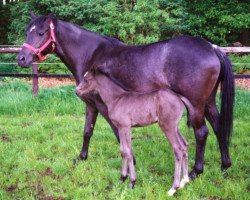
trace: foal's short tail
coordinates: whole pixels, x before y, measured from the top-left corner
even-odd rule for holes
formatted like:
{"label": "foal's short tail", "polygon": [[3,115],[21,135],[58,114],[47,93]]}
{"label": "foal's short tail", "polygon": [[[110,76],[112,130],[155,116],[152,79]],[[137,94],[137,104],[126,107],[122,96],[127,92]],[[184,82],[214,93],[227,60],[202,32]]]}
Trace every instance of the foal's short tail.
{"label": "foal's short tail", "polygon": [[234,96],[235,91],[234,86],[234,80],[231,61],[230,61],[225,53],[221,51],[218,47],[214,47],[215,52],[217,55],[220,61],[221,65],[221,69],[219,79],[221,86],[221,106],[220,119],[220,123],[218,139],[228,147],[229,147],[229,144],[233,126],[233,116]]}

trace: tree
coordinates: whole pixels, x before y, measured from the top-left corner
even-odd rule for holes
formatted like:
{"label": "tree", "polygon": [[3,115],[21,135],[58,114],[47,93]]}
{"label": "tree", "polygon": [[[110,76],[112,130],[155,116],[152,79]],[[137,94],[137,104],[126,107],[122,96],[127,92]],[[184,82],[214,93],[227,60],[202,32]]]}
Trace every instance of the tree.
{"label": "tree", "polygon": [[195,36],[200,36],[210,41],[219,45],[225,45],[229,43],[237,41],[242,32],[246,39],[244,41],[248,39],[250,24],[250,4],[245,1],[235,0],[223,0],[219,1],[213,0],[204,0],[200,1],[196,0],[132,0],[61,0],[36,0],[30,1],[24,0],[9,4],[9,12],[2,12],[2,6],[0,16],[6,23],[0,27],[0,38],[6,38],[7,31],[9,44],[12,43],[21,44],[24,40],[24,30],[30,19],[29,12],[32,11],[39,15],[46,15],[52,12],[60,19],[74,23],[93,31],[117,38],[128,44],[142,44],[167,39],[174,36],[182,34],[189,34]]}
{"label": "tree", "polygon": [[223,0],[219,1],[213,0],[200,1],[194,0],[187,0],[186,8],[188,13],[188,16],[186,21],[188,33],[192,35],[198,35],[203,37],[215,43],[225,45],[230,42],[237,41],[240,34],[243,31],[250,28],[250,4],[244,1],[232,0]]}

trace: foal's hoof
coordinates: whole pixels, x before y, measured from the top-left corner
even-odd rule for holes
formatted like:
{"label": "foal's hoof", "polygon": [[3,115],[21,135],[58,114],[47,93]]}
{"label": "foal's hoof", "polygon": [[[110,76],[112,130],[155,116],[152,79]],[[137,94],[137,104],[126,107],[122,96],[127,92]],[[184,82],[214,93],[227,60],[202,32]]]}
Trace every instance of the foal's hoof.
{"label": "foal's hoof", "polygon": [[121,181],[122,182],[123,182],[127,179],[128,175],[126,176],[121,175],[120,179]]}
{"label": "foal's hoof", "polygon": [[168,191],[167,195],[168,193],[168,196],[173,196],[176,191],[177,190],[172,188]]}
{"label": "foal's hoof", "polygon": [[183,177],[180,183],[180,187],[178,188],[183,188],[190,180],[188,176],[187,177]]}
{"label": "foal's hoof", "polygon": [[134,189],[136,181],[135,179],[133,182],[132,180],[129,184],[129,187],[132,189]]}
{"label": "foal's hoof", "polygon": [[136,160],[134,156],[133,157],[133,162],[135,166],[136,164]]}

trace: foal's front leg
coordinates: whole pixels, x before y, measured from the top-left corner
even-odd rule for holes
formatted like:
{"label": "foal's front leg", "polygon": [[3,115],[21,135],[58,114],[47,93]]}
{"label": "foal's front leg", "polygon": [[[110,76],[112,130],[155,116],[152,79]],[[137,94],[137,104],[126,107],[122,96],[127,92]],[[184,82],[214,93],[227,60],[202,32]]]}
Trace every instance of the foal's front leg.
{"label": "foal's front leg", "polygon": [[119,129],[120,143],[120,150],[122,158],[122,165],[121,176],[121,180],[123,181],[127,178],[128,174],[128,170],[129,171],[130,179],[130,187],[133,189],[136,181],[136,176],[133,158],[133,155],[132,150],[130,128],[121,128]]}

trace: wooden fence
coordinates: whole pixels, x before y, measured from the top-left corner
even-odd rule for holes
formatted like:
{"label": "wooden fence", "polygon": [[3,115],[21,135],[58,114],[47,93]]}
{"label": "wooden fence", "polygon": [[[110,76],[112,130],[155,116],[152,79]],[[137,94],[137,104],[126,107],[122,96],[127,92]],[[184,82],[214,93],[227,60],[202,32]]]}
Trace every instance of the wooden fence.
{"label": "wooden fence", "polygon": [[[72,74],[50,74],[38,73],[38,63],[34,63],[31,65],[32,69],[32,74],[28,74],[6,73],[0,73],[0,77],[9,77],[28,78],[32,78],[33,82],[33,95],[37,95],[39,88],[39,83],[38,79],[39,77],[54,78],[74,78]],[[220,47],[224,52],[229,53],[250,53],[250,47]],[[12,47],[3,46],[5,47],[1,48],[0,49],[0,53],[19,53],[20,49],[21,50],[20,46]],[[250,78],[250,75],[244,75],[238,74],[233,76],[236,79],[246,79]],[[11,64],[9,63],[0,63],[0,65],[3,64]],[[11,63],[14,64],[18,64],[16,63]],[[47,63],[43,63],[41,64],[45,64]],[[57,64],[59,63],[54,63]]]}

